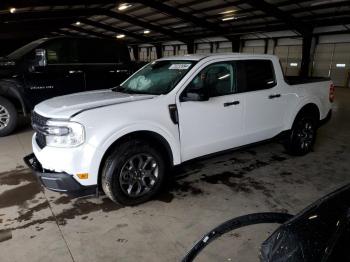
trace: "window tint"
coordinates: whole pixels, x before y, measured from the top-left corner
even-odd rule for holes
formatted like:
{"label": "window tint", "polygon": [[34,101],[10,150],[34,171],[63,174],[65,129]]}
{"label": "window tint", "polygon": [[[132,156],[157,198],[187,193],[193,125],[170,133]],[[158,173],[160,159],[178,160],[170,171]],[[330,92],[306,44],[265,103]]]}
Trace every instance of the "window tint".
{"label": "window tint", "polygon": [[79,42],[79,55],[81,63],[117,63],[122,62],[124,63],[129,61],[130,59],[129,53],[127,47],[118,43],[114,41],[103,40],[97,39],[80,39]]}
{"label": "window tint", "polygon": [[276,83],[275,79],[275,75],[272,62],[269,60],[240,60],[242,61],[237,61],[238,65],[239,85],[240,92],[246,92],[267,89],[273,87]]}
{"label": "window tint", "polygon": [[77,62],[76,41],[73,39],[56,39],[52,41],[49,41],[46,46],[45,44],[43,47],[46,51],[47,60],[48,64],[68,63],[72,63]]}
{"label": "window tint", "polygon": [[235,68],[235,64],[229,62],[227,63],[218,63],[210,65],[202,70],[191,82],[187,89],[187,93],[191,90],[198,90],[203,88],[207,88],[209,93],[209,97],[221,96],[235,93],[236,89],[236,81],[235,77],[236,75]]}

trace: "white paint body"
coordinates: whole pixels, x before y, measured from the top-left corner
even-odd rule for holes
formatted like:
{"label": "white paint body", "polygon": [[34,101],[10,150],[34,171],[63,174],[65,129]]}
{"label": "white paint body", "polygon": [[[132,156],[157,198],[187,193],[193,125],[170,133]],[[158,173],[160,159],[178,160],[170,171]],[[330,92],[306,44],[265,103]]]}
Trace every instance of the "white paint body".
{"label": "white paint body", "polygon": [[[329,87],[331,83],[327,81],[291,86],[286,83],[277,57],[269,55],[223,54],[217,54],[206,56],[167,57],[159,60],[193,60],[198,62],[176,86],[172,91],[165,95],[156,96],[152,95],[134,95],[119,93],[109,90],[86,92],[54,98],[43,102],[35,107],[35,112],[48,118],[69,120],[82,124],[85,129],[85,143],[77,147],[71,148],[59,148],[47,146],[40,150],[33,136],[33,151],[43,168],[57,172],[65,172],[72,175],[83,186],[96,185],[103,157],[110,146],[117,140],[123,136],[135,131],[152,131],[163,137],[169,144],[173,157],[173,164],[177,165],[191,159],[220,151],[242,146],[271,138],[286,130],[290,129],[297,114],[302,107],[311,102],[318,106],[320,113],[320,120],[324,119],[331,108],[328,96]],[[267,59],[272,61],[275,70],[277,86],[269,89],[210,98],[208,101],[189,102],[180,102],[179,96],[194,77],[205,67],[215,62],[240,60],[241,59]],[[174,124],[169,116],[169,104],[176,104],[179,118],[179,125]],[[75,175],[79,173],[89,173],[89,179],[81,180]],[[234,106],[224,107],[224,102],[230,102],[240,100],[240,104]],[[269,94],[281,94],[280,99],[268,99]]]}

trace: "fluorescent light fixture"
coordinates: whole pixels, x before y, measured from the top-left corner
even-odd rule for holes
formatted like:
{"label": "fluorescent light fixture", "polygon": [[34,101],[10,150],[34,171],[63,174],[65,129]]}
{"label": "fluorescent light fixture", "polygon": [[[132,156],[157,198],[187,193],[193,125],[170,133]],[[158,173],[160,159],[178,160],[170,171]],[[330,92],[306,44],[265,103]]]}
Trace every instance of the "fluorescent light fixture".
{"label": "fluorescent light fixture", "polygon": [[229,17],[222,18],[222,21],[225,21],[237,19],[233,16]]}
{"label": "fluorescent light fixture", "polygon": [[315,2],[310,4],[310,6],[316,6],[328,4],[332,3],[341,2],[344,0],[324,0],[326,1],[321,1]]}
{"label": "fluorescent light fixture", "polygon": [[237,11],[233,9],[232,10],[228,10],[223,12],[218,13],[220,14],[229,14]]}
{"label": "fluorescent light fixture", "polygon": [[75,24],[76,25],[78,26],[82,23],[80,21],[76,21]]}
{"label": "fluorescent light fixture", "polygon": [[10,13],[15,13],[16,12],[16,8],[12,7],[14,8],[11,8],[9,9]]}
{"label": "fluorescent light fixture", "polygon": [[151,31],[147,29],[142,32],[145,34],[149,34]]}
{"label": "fluorescent light fixture", "polygon": [[115,37],[119,39],[126,37],[125,36],[124,34],[120,34]]}
{"label": "fluorescent light fixture", "polygon": [[345,68],[346,66],[346,64],[336,64],[336,67],[339,68]]}
{"label": "fluorescent light fixture", "polygon": [[297,67],[298,65],[298,63],[290,63],[289,65],[292,67]]}
{"label": "fluorescent light fixture", "polygon": [[127,3],[123,3],[118,6],[118,10],[122,11],[132,6],[131,4]]}

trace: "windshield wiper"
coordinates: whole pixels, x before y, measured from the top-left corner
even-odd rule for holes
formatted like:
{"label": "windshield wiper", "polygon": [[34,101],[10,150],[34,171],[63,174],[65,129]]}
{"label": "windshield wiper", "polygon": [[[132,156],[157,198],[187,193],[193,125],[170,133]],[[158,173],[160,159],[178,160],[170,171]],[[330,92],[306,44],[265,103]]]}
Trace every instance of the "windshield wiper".
{"label": "windshield wiper", "polygon": [[120,85],[116,86],[115,86],[111,88],[112,91],[117,92],[121,92],[126,89],[124,88],[126,87],[124,87]]}

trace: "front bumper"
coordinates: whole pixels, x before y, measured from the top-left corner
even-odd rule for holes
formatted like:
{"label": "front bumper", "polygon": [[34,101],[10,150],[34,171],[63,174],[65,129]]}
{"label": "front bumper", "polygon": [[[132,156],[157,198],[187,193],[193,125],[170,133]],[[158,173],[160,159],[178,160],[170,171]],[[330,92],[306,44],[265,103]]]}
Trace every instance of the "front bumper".
{"label": "front bumper", "polygon": [[77,182],[73,177],[73,176],[63,172],[55,172],[44,169],[38,160],[33,153],[24,157],[24,161],[28,167],[32,170],[33,174],[37,177],[40,183],[47,188],[53,191],[66,193],[71,194],[77,196],[89,195],[97,193],[97,185],[91,186],[84,186]]}

